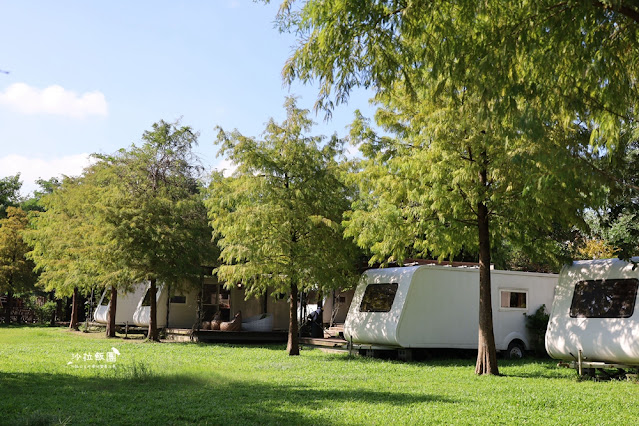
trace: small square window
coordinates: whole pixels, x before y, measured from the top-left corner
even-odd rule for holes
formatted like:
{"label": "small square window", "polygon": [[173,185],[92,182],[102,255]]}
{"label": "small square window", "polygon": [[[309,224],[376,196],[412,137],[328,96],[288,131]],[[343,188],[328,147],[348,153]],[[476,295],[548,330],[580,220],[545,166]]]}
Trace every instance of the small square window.
{"label": "small square window", "polygon": [[501,290],[500,295],[501,300],[500,307],[507,309],[527,309],[527,292],[510,290]]}

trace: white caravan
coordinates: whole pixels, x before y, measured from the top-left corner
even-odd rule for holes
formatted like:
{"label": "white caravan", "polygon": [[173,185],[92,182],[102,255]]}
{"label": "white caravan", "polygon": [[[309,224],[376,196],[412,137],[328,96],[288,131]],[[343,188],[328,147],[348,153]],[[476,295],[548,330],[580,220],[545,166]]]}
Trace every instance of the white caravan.
{"label": "white caravan", "polygon": [[[550,317],[545,342],[547,351],[551,357],[561,360],[624,364],[634,366],[639,365],[639,315],[637,307],[637,291],[639,283],[639,267],[634,267],[633,263],[615,259],[576,261],[562,269]],[[638,256],[632,261],[639,262]]]}
{"label": "white caravan", "polygon": [[[143,285],[135,285],[130,292],[124,293],[118,292],[118,295],[116,303],[116,316],[115,323],[119,325],[124,325],[127,323],[133,326],[133,317],[139,303],[140,299],[144,296],[145,288]],[[110,302],[111,290],[107,289],[103,293],[97,306],[94,312],[94,321],[103,324],[107,324],[108,320],[108,312],[110,308]]]}
{"label": "white caravan", "polygon": [[[157,309],[156,314],[157,326],[161,328],[167,326],[167,299],[169,302],[169,327],[178,328],[191,328],[197,322],[197,298],[200,290],[196,288],[183,292],[178,292],[169,299],[169,295],[166,286],[158,284],[156,294],[156,303]],[[133,323],[138,326],[148,327],[150,319],[150,295],[148,291],[150,287],[150,283],[147,283],[138,285],[143,288],[143,292],[137,301],[136,309],[133,314]]]}
{"label": "white caravan", "polygon": [[[371,349],[414,348],[439,348],[476,349],[478,344],[479,296],[479,272],[478,268],[424,265],[418,266],[368,270],[362,276],[355,292],[345,324],[344,334],[347,340],[362,347],[366,345]],[[551,305],[558,276],[554,274],[533,273],[491,270],[493,319],[496,350],[506,350],[509,357],[521,357],[524,351],[531,348],[525,324],[526,315],[532,315],[542,304]]]}

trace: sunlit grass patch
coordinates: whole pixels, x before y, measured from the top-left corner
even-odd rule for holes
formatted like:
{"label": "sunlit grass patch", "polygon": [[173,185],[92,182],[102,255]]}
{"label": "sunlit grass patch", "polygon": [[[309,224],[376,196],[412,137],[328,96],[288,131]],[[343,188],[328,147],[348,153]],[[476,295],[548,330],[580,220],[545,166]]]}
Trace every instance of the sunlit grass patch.
{"label": "sunlit grass patch", "polygon": [[[639,388],[634,382],[579,382],[574,371],[558,368],[553,360],[526,359],[517,361],[500,360],[501,377],[479,377],[474,375],[474,359],[436,359],[413,363],[357,357],[304,349],[299,357],[288,357],[282,345],[266,346],[211,345],[188,343],[148,343],[43,327],[0,328],[0,424],[153,424],[362,424],[489,423],[512,423],[622,424],[639,416]],[[100,358],[115,349],[118,353],[110,363]]]}

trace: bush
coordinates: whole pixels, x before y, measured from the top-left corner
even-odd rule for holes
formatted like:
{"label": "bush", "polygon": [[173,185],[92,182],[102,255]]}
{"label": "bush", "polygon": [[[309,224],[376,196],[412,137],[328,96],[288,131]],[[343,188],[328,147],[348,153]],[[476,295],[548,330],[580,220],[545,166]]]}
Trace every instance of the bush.
{"label": "bush", "polygon": [[549,315],[546,311],[545,304],[542,304],[533,315],[526,315],[526,327],[529,332],[533,349],[538,356],[545,354],[545,335],[549,320]]}

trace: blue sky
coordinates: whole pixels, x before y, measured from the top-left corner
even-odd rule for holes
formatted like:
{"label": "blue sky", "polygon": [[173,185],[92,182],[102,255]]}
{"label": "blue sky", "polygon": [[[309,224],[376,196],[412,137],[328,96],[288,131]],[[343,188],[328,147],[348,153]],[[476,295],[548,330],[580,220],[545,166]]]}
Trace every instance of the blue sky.
{"label": "blue sky", "polygon": [[[283,86],[280,72],[296,41],[293,35],[279,33],[273,24],[279,1],[266,5],[247,0],[185,1],[19,1],[0,0],[0,69],[10,74],[0,73],[0,177],[21,173],[24,194],[35,189],[34,179],[80,174],[91,152],[110,153],[139,142],[141,134],[159,120],[174,121],[182,116],[182,124],[191,126],[201,134],[196,150],[208,169],[229,167],[216,154],[214,127],[218,124],[228,131],[236,128],[246,135],[259,136],[270,116],[280,121],[284,116],[282,105],[287,94],[301,96],[297,105],[311,110],[317,93],[316,87],[297,84],[290,88]],[[330,122],[325,123],[322,114],[313,117],[318,124],[312,133],[345,136],[355,108],[371,116],[370,93],[362,90],[354,93],[348,104],[336,109]]]}

